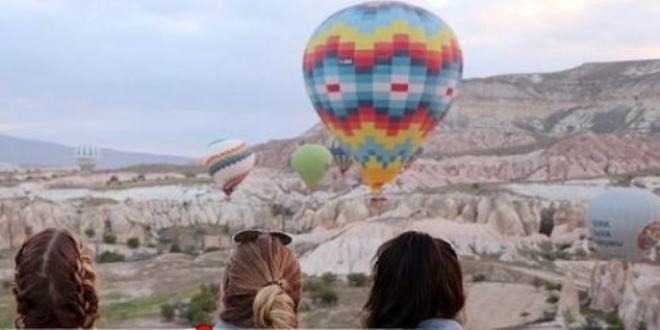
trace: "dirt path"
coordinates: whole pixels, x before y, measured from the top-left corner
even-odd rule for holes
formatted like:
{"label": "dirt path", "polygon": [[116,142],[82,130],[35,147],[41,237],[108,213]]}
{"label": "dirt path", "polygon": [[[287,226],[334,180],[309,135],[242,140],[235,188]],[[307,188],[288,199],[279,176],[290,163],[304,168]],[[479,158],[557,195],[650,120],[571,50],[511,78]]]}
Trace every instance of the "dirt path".
{"label": "dirt path", "polygon": [[514,326],[530,322],[541,318],[546,307],[546,295],[545,291],[536,289],[531,285],[526,284],[506,283],[481,282],[475,284],[469,288],[467,302],[467,323],[465,327],[466,330],[482,330],[495,329]]}

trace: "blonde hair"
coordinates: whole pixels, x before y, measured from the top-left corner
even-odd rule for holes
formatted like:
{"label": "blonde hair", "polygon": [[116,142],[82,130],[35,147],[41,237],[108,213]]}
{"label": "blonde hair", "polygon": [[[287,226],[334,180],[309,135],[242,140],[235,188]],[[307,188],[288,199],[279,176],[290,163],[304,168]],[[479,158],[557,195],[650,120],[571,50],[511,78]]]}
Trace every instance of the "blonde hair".
{"label": "blonde hair", "polygon": [[81,242],[69,231],[54,229],[47,229],[29,238],[22,246],[15,258],[15,283],[13,291],[16,299],[18,316],[15,322],[16,328],[92,328],[98,317],[98,299],[96,291],[96,274],[92,265],[92,259],[86,252]]}
{"label": "blonde hair", "polygon": [[223,298],[224,308],[220,315],[221,319],[237,326],[249,328],[294,328],[298,327],[297,309],[302,297],[302,274],[299,263],[292,251],[276,238],[269,235],[261,235],[256,240],[238,243],[225,272],[225,280],[223,286]]}

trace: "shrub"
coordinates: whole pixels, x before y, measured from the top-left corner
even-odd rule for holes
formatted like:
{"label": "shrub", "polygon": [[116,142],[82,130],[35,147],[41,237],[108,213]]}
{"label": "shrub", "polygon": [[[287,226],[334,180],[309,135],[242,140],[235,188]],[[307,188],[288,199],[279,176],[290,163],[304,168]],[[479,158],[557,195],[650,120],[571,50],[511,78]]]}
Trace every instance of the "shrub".
{"label": "shrub", "polygon": [[171,322],[174,320],[175,316],[175,310],[173,306],[169,304],[165,304],[161,305],[161,315],[166,322]]}
{"label": "shrub", "polygon": [[114,185],[116,184],[120,184],[118,177],[116,175],[112,175],[108,181],[106,182],[106,186]]}
{"label": "shrub", "polygon": [[313,292],[321,288],[324,285],[321,283],[310,279],[306,279],[303,285],[303,291],[308,292]]}
{"label": "shrub", "polygon": [[140,246],[140,242],[138,238],[136,237],[132,237],[127,240],[127,246],[132,249],[136,249]]}
{"label": "shrub", "polygon": [[219,292],[219,288],[217,285],[213,285],[205,286],[207,285],[202,285],[199,292],[191,298],[190,305],[199,307],[202,311],[210,313],[217,309],[217,297]]}
{"label": "shrub", "polygon": [[555,304],[559,301],[559,297],[555,295],[551,295],[547,297],[546,302],[550,304]]}
{"label": "shrub", "polygon": [[122,254],[111,251],[105,251],[99,255],[98,259],[97,259],[99,263],[121,262],[125,261],[125,256]]}
{"label": "shrub", "polygon": [[311,293],[312,301],[316,303],[319,302],[322,304],[330,306],[336,304],[338,300],[338,296],[336,292],[328,285],[324,285],[319,288]]}
{"label": "shrub", "polygon": [[103,236],[103,242],[107,244],[115,244],[117,240],[117,236],[111,233],[104,233]]}
{"label": "shrub", "polygon": [[218,285],[212,284],[210,285],[202,285],[199,292],[192,297],[185,313],[185,317],[188,321],[190,325],[195,326],[202,324],[211,324],[211,318],[209,314],[215,311],[218,307],[217,297],[220,289]]}
{"label": "shrub", "polygon": [[169,253],[181,253],[182,251],[178,243],[173,243],[170,247]]}
{"label": "shrub", "polygon": [[94,229],[92,228],[87,228],[84,233],[89,239],[93,238],[95,235],[96,234]]}
{"label": "shrub", "polygon": [[197,256],[198,254],[198,252],[196,248],[192,246],[186,246],[183,251],[183,253],[193,256]]}
{"label": "shrub", "polygon": [[207,247],[204,251],[204,253],[215,252],[213,251],[218,251],[221,249],[217,247]]}
{"label": "shrub", "polygon": [[186,313],[186,318],[191,326],[195,326],[207,324],[211,324],[211,318],[208,313],[207,313],[196,306],[192,305],[187,308]]}
{"label": "shrub", "polygon": [[543,284],[543,280],[542,280],[539,278],[535,277],[532,281],[532,284],[538,292],[539,286],[540,288]]}
{"label": "shrub", "polygon": [[363,287],[367,284],[368,278],[365,274],[361,273],[351,273],[353,274],[349,274],[347,278],[348,280],[349,285],[353,287]]}
{"label": "shrub", "polygon": [[608,325],[609,325],[608,329],[613,330],[621,330],[625,329],[624,325],[617,312],[615,311],[607,314],[605,320]]}
{"label": "shrub", "polygon": [[473,282],[482,282],[487,280],[486,275],[482,274],[474,274],[472,278]]}
{"label": "shrub", "polygon": [[323,283],[330,284],[334,283],[335,282],[337,278],[336,275],[330,272],[327,272],[323,274],[321,278]]}
{"label": "shrub", "polygon": [[557,290],[557,291],[561,290],[562,286],[562,284],[558,283],[546,283],[546,285],[545,286],[547,291],[552,291]]}

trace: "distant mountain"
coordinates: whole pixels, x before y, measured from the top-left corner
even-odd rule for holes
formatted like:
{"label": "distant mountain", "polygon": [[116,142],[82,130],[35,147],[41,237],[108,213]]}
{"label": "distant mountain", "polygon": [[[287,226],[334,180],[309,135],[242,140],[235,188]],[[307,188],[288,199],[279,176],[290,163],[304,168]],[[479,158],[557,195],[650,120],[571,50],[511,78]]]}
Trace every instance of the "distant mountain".
{"label": "distant mountain", "polygon": [[[31,166],[75,166],[73,158],[74,148],[69,146],[53,143],[13,137],[4,135],[0,135],[0,163],[4,163]],[[125,152],[109,149],[101,149],[101,153],[102,159],[98,166],[99,169],[111,169],[143,164],[161,164],[184,165],[190,164],[191,159],[183,157],[142,153],[135,153]]]}

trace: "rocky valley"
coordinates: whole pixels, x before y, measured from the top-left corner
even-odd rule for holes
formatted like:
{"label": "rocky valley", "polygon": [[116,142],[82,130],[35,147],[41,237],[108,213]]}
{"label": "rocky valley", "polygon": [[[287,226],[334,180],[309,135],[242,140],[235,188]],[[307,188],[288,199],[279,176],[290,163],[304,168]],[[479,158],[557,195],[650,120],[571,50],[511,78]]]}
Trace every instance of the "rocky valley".
{"label": "rocky valley", "polygon": [[[660,265],[658,259],[632,265],[604,257],[593,243],[585,226],[586,204],[594,197],[612,186],[634,186],[656,192],[660,189],[660,61],[585,64],[562,72],[500,76],[465,81],[455,108],[426,145],[421,159],[384,189],[389,203],[380,211],[369,207],[370,194],[353,171],[342,177],[335,171],[328,174],[318,191],[311,194],[289,167],[289,155],[300,143],[327,143],[329,136],[320,124],[294,139],[270,141],[255,147],[258,166],[240,187],[231,201],[224,201],[219,191],[199,169],[183,166],[147,166],[82,173],[66,169],[0,165],[0,281],[8,282],[13,276],[12,254],[29,235],[48,227],[66,227],[82,235],[97,256],[107,251],[124,255],[128,261],[100,266],[107,306],[164,294],[171,298],[202,283],[218,281],[230,242],[229,234],[244,228],[283,229],[294,234],[294,246],[307,276],[320,277],[329,272],[337,275],[340,306],[310,309],[302,318],[307,326],[356,326],[364,289],[346,287],[342,282],[348,274],[370,273],[373,255],[380,244],[406,230],[424,231],[451,242],[463,260],[469,292],[467,311],[469,329],[518,329],[601,328],[618,323],[628,329],[660,329]],[[108,325],[163,327],[154,308],[142,314],[106,320]],[[11,307],[10,292],[1,290],[0,310]],[[194,270],[197,275],[182,283],[183,268]],[[148,277],[156,272],[168,279],[168,286]],[[132,237],[141,243],[139,248],[126,247]],[[184,253],[170,250],[175,243]]]}

